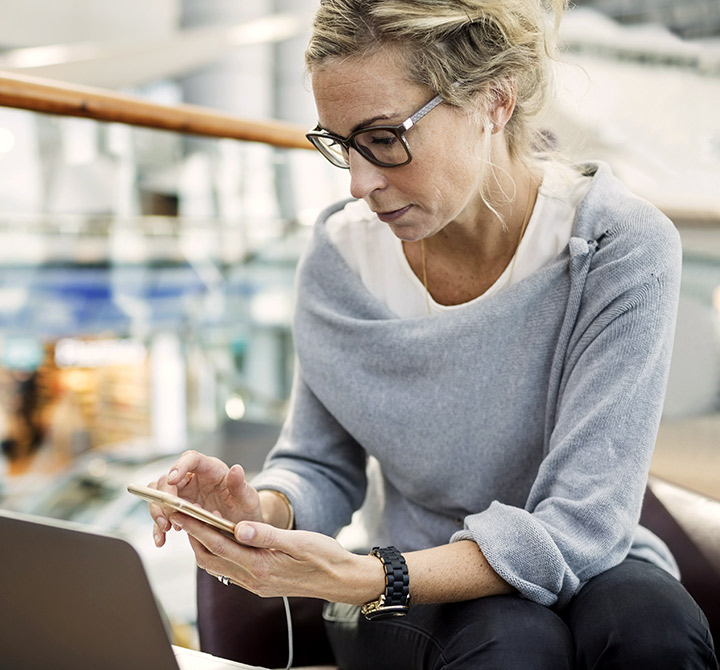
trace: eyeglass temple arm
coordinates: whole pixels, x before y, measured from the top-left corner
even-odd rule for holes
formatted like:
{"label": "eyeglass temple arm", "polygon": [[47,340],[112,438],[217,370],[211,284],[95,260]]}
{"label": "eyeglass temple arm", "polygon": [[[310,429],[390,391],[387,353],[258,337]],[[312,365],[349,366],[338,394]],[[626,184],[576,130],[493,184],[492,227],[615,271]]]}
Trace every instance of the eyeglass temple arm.
{"label": "eyeglass temple arm", "polygon": [[403,127],[406,131],[437,106],[443,102],[443,99],[441,95],[437,95],[402,124]]}

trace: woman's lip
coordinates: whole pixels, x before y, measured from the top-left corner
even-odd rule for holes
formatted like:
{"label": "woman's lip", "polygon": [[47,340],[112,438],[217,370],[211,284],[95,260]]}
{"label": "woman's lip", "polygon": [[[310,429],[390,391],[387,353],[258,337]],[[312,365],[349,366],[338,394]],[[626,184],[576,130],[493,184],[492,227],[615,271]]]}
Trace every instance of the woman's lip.
{"label": "woman's lip", "polygon": [[411,205],[409,205],[399,209],[386,212],[377,212],[377,215],[380,220],[386,223],[391,223],[396,221],[402,216],[410,209]]}

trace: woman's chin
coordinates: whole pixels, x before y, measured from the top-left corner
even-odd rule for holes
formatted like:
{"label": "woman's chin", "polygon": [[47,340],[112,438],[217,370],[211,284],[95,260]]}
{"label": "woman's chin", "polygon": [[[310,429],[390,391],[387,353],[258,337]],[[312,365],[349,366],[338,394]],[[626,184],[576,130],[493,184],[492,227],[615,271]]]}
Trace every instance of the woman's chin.
{"label": "woman's chin", "polygon": [[432,235],[433,233],[418,225],[404,224],[405,225],[387,223],[388,227],[395,236],[403,242],[417,242]]}

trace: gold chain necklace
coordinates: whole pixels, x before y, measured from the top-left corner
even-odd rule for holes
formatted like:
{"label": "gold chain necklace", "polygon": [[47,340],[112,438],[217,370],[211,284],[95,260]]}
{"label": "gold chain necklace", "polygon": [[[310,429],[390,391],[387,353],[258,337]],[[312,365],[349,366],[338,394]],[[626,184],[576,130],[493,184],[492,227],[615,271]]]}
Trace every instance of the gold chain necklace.
{"label": "gold chain necklace", "polygon": [[[519,247],[523,238],[530,220],[533,208],[532,205],[534,201],[533,195],[532,180],[523,222],[511,262],[510,271],[505,286],[510,286],[517,259]],[[428,287],[426,259],[425,242],[425,238],[421,238],[420,242],[421,252],[422,275],[425,292],[426,305],[429,316],[432,312]]]}
{"label": "gold chain necklace", "polygon": [[425,297],[427,310],[429,316],[431,313],[430,297],[429,294],[427,276],[426,258],[425,247],[425,238],[421,238],[420,242],[421,244],[421,259],[422,267],[423,283],[425,291]]}
{"label": "gold chain necklace", "polygon": [[510,272],[505,286],[509,286],[511,283],[514,270],[518,255],[519,248],[532,215],[534,199],[533,194],[534,190],[532,180],[530,181],[530,190],[523,223],[520,232],[511,263]]}

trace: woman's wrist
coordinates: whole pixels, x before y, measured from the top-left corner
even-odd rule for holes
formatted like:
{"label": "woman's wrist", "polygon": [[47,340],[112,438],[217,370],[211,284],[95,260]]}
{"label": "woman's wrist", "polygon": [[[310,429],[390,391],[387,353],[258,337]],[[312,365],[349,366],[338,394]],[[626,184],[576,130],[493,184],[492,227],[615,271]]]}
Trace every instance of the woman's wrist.
{"label": "woman's wrist", "polygon": [[385,573],[381,562],[374,557],[367,555],[349,554],[347,563],[340,567],[339,579],[340,591],[327,599],[336,602],[341,602],[356,605],[362,605],[380,597],[385,588]]}
{"label": "woman's wrist", "polygon": [[258,491],[262,513],[262,517],[264,522],[279,528],[286,529],[293,529],[295,523],[293,507],[288,498],[283,493],[268,488]]}

